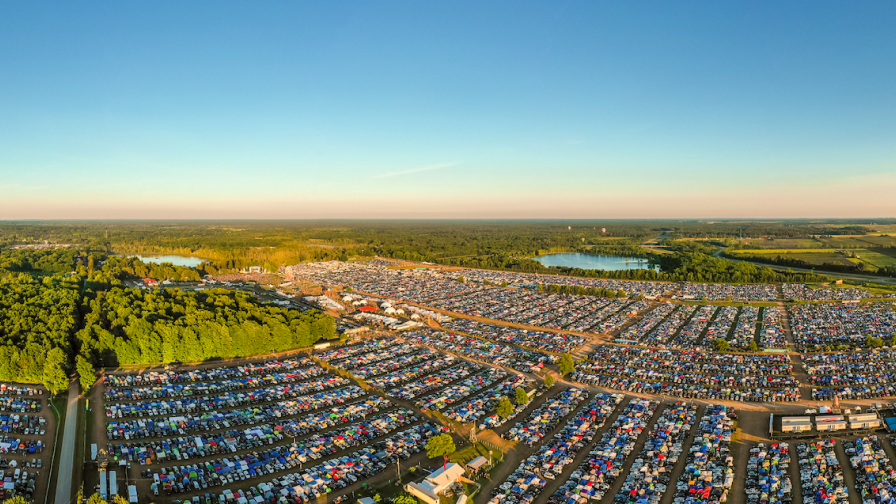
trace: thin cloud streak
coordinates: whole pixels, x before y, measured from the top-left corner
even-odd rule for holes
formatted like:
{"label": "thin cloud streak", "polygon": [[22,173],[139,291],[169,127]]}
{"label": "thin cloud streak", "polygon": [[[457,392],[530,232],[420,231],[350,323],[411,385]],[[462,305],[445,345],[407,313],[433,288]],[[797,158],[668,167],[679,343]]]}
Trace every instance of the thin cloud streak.
{"label": "thin cloud streak", "polygon": [[404,175],[447,168],[458,165],[458,162],[452,162],[450,163],[445,163],[420,167],[396,172],[391,172],[372,176],[368,179],[378,179],[389,178]]}

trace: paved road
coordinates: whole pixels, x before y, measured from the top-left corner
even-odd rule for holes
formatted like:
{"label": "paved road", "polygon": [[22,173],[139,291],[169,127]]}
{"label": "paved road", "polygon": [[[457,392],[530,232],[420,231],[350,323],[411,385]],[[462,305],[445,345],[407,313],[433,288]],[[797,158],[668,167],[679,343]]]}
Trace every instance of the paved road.
{"label": "paved road", "polygon": [[69,504],[71,498],[73,463],[77,425],[79,387],[78,380],[73,380],[68,390],[68,400],[63,434],[61,440],[62,446],[59,452],[60,462],[57,478],[55,504]]}

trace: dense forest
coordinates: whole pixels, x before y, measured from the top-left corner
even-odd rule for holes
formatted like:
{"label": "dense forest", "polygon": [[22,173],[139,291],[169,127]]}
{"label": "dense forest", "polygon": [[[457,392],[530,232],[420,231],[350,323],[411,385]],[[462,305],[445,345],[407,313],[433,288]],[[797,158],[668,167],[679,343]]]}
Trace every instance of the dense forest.
{"label": "dense forest", "polygon": [[262,354],[309,346],[322,338],[332,338],[335,334],[334,318],[315,312],[303,312],[259,304],[251,294],[221,289],[193,292],[170,289],[146,290],[117,288],[85,298],[82,307],[85,328],[76,334],[81,354],[93,361],[110,365],[183,361],[190,362]]}
{"label": "dense forest", "polygon": [[58,276],[35,279],[25,274],[16,274],[0,279],[0,380],[13,381],[44,382],[46,359],[51,349],[58,348],[67,356],[73,353],[72,339],[80,325],[78,285]]}
{"label": "dense forest", "polygon": [[170,289],[145,290],[121,288],[123,279],[149,276],[182,280],[198,280],[202,271],[168,265],[145,264],[136,259],[107,256],[102,252],[80,252],[73,248],[51,250],[0,250],[0,380],[40,383],[55,391],[66,388],[68,372],[82,355],[94,365],[109,365],[185,361],[189,362],[263,354],[310,346],[321,338],[332,338],[335,334],[334,318],[315,312],[301,312],[262,304],[251,294],[221,289],[193,292]]}

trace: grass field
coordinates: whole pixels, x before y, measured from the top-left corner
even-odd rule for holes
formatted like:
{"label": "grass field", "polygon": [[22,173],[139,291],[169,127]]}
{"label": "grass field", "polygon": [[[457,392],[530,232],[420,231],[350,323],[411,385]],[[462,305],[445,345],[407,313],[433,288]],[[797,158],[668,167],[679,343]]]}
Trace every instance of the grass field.
{"label": "grass field", "polygon": [[735,254],[761,255],[780,254],[782,255],[787,254],[795,254],[818,253],[826,254],[837,253],[839,252],[835,249],[825,248],[803,248],[805,249],[795,248],[785,249],[757,249],[735,250],[730,251],[730,253]]}
{"label": "grass field", "polygon": [[[805,250],[791,249],[789,250],[738,251],[736,252],[735,256],[748,260],[752,257],[757,258],[774,259],[779,256],[785,258],[803,261],[807,263],[815,265],[830,264],[845,265],[847,266],[856,264],[858,261],[847,258],[841,253],[835,250],[825,249]],[[855,251],[861,256],[865,251],[862,250]]]}
{"label": "grass field", "polygon": [[858,255],[860,256],[861,260],[876,267],[882,268],[890,266],[896,266],[896,250],[890,249],[882,249],[894,255],[887,255],[874,250],[869,250],[857,251]]}
{"label": "grass field", "polygon": [[748,239],[740,240],[741,243],[747,244],[765,249],[813,249],[822,248],[823,244],[817,240],[811,238],[807,239]]}
{"label": "grass field", "polygon": [[896,236],[838,236],[829,238],[821,238],[818,240],[832,247],[857,247],[866,248],[896,246]]}
{"label": "grass field", "polygon": [[879,248],[869,249],[849,249],[848,252],[855,254],[858,258],[848,258],[841,251],[830,249],[779,249],[745,250],[732,251],[732,255],[745,259],[756,258],[774,259],[779,256],[802,261],[815,265],[830,264],[844,265],[848,266],[860,263],[865,263],[873,268],[869,269],[896,266],[896,249]]}

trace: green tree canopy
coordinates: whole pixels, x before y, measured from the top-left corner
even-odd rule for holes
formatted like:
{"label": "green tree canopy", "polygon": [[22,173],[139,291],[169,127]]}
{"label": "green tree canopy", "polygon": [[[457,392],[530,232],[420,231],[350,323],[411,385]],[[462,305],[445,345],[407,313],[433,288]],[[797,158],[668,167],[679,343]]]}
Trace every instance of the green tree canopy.
{"label": "green tree canopy", "polygon": [[68,387],[68,379],[65,370],[67,358],[65,354],[59,347],[50,349],[47,355],[42,382],[50,392],[55,395]]}
{"label": "green tree canopy", "polygon": [[448,456],[456,451],[456,447],[452,436],[448,433],[444,433],[430,438],[427,444],[427,456],[430,458],[435,458],[441,456],[444,458],[443,468],[444,466],[446,469]]}
{"label": "green tree canopy", "polygon": [[551,388],[555,384],[555,380],[552,375],[546,375],[545,380],[544,378],[544,383],[546,387]]}
{"label": "green tree canopy", "polygon": [[729,343],[725,339],[721,338],[717,338],[711,342],[711,348],[713,351],[722,352],[728,351],[730,347]]}
{"label": "green tree canopy", "polygon": [[79,354],[76,358],[76,371],[79,377],[79,381],[83,395],[87,395],[90,388],[96,380],[95,369],[93,365],[86,359]]}
{"label": "green tree canopy", "polygon": [[515,400],[518,405],[522,405],[526,404],[529,400],[529,398],[525,391],[522,387],[518,387],[515,392]]}
{"label": "green tree canopy", "polygon": [[506,396],[502,396],[498,403],[497,410],[497,414],[502,418],[506,418],[510,417],[513,413],[514,409],[510,400]]}
{"label": "green tree canopy", "polygon": [[558,365],[560,374],[564,376],[572,372],[575,368],[575,364],[572,357],[569,353],[563,353]]}

